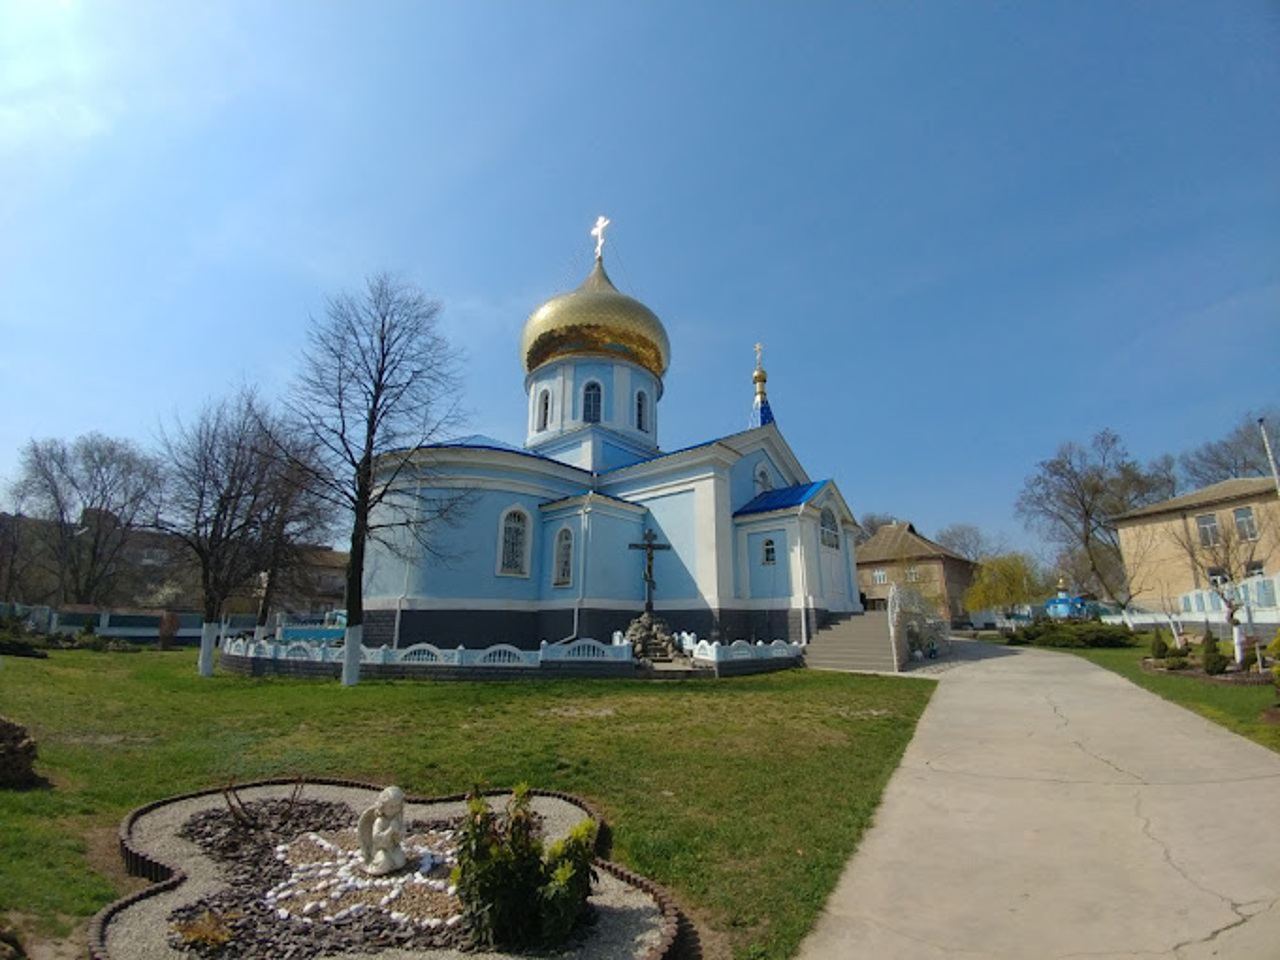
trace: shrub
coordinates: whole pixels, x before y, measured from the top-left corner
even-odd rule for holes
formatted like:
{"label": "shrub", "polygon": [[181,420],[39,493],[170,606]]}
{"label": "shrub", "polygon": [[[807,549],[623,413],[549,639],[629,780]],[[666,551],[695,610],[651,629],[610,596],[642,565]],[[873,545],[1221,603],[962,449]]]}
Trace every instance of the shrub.
{"label": "shrub", "polygon": [[1151,644],[1151,654],[1154,659],[1161,660],[1165,659],[1168,655],[1169,651],[1169,647],[1164,639],[1161,631],[1158,629],[1154,632]]}
{"label": "shrub", "polygon": [[526,785],[517,786],[503,816],[496,815],[477,790],[468,797],[468,814],[462,829],[453,881],[463,905],[463,919],[474,945],[487,948],[519,949],[561,943],[585,912],[593,874],[591,866],[597,828],[592,820],[579,825],[566,839],[554,845],[545,859]]}
{"label": "shrub", "polygon": [[1092,621],[1076,622],[1052,622],[1031,624],[1016,630],[1009,640],[1010,645],[1032,644],[1036,646],[1059,648],[1121,648],[1135,646],[1135,635],[1124,625],[1110,625]]}
{"label": "shrub", "polygon": [[1280,629],[1277,629],[1275,636],[1271,642],[1266,648],[1265,652],[1269,658],[1280,660]]}
{"label": "shrub", "polygon": [[1166,658],[1164,662],[1165,669],[1171,671],[1178,671],[1187,669],[1188,665],[1188,660],[1182,656],[1172,656]]}
{"label": "shrub", "polygon": [[1220,651],[1216,639],[1209,637],[1201,644],[1201,654],[1202,666],[1206,674],[1211,676],[1222,674],[1226,669],[1229,661]]}

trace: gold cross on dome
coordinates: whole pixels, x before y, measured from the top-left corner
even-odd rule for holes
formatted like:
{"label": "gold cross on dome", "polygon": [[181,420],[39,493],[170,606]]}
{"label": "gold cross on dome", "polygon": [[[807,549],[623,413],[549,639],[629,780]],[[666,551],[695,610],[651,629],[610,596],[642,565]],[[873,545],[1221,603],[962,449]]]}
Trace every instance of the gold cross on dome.
{"label": "gold cross on dome", "polygon": [[595,255],[598,260],[602,257],[602,251],[604,243],[604,229],[612,222],[601,214],[598,218],[594,227],[591,231],[591,236],[596,237],[596,250]]}

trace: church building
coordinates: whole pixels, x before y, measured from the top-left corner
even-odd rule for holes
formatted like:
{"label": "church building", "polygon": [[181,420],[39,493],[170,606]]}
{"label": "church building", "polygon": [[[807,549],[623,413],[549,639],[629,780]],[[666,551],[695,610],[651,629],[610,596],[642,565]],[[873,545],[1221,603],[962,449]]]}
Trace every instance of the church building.
{"label": "church building", "polygon": [[667,331],[652,309],[615,289],[604,268],[602,224],[598,222],[595,266],[579,288],[547,300],[527,318],[520,344],[527,396],[526,438],[522,448],[477,435],[416,450],[421,470],[413,493],[425,503],[457,497],[465,504],[457,523],[430,528],[430,548],[391,550],[371,542],[365,570],[365,642],[369,645],[429,642],[441,647],[478,647],[506,641],[524,649],[584,636],[606,641],[645,609],[646,598],[673,630],[696,632],[701,638],[804,641],[833,613],[859,612],[853,515],[833,479],[811,480],[773,419],[758,345],[749,429],[669,453],[659,447],[660,403],[671,357]]}

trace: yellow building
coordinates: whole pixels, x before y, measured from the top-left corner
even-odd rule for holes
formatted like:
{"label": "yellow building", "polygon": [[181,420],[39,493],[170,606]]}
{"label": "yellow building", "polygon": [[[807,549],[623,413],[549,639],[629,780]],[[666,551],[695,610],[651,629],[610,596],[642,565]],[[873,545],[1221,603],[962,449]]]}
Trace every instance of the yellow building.
{"label": "yellow building", "polygon": [[918,534],[909,522],[885,524],[867,541],[858,548],[856,558],[858,584],[868,609],[885,609],[892,584],[914,589],[937,610],[939,616],[952,621],[964,619],[965,614],[963,596],[973,581],[977,564]]}
{"label": "yellow building", "polygon": [[[1132,589],[1134,606],[1153,611],[1187,611],[1182,596],[1197,590],[1209,590],[1215,581],[1232,582],[1280,573],[1280,501],[1273,478],[1258,477],[1227,480],[1114,518],[1123,559]],[[1265,596],[1258,597],[1259,606],[1274,606],[1274,596],[1267,605]]]}

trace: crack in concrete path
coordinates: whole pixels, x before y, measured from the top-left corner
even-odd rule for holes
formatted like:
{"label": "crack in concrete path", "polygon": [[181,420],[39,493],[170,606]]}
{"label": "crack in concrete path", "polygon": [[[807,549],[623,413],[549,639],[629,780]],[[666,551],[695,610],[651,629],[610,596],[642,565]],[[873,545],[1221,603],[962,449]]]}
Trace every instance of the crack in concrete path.
{"label": "crack in concrete path", "polygon": [[[1130,778],[1141,785],[1147,783],[1143,777],[1122,767],[1086,746],[1082,740],[1072,735],[1070,739],[1074,746],[1088,757],[1107,766],[1122,775]],[[1061,729],[1066,730],[1070,727],[1070,719],[1050,695],[1046,695],[1045,699],[1061,722]]]}

